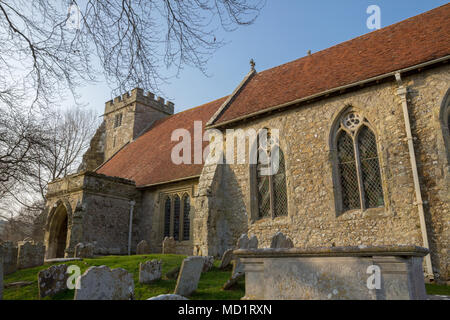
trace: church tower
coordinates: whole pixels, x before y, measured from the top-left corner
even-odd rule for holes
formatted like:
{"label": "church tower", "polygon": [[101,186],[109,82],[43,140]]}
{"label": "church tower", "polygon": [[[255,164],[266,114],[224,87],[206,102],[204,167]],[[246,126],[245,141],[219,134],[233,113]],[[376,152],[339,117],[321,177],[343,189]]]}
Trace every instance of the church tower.
{"label": "church tower", "polygon": [[106,102],[104,115],[105,131],[104,160],[106,161],[111,157],[125,145],[138,137],[156,121],[174,113],[174,104],[168,101],[165,103],[164,99],[159,96],[156,100],[153,93],[144,94],[143,89],[137,88],[131,91],[110,101]]}

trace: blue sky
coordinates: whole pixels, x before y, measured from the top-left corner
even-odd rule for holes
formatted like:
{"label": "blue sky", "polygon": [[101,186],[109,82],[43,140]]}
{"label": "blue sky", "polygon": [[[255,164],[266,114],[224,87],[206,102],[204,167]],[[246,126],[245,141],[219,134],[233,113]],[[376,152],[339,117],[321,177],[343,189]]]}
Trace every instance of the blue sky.
{"label": "blue sky", "polygon": [[[267,4],[254,24],[223,35],[228,44],[217,51],[209,62],[208,69],[209,78],[194,68],[186,67],[177,78],[172,78],[168,84],[161,86],[164,96],[174,102],[176,112],[188,109],[230,94],[250,69],[249,61],[252,57],[256,63],[256,70],[261,71],[299,58],[306,55],[308,50],[315,52],[372,31],[366,27],[366,21],[369,16],[366,12],[368,5],[378,5],[381,10],[381,26],[384,27],[448,3],[444,0],[391,0],[377,1],[355,0],[267,0]],[[104,112],[104,103],[112,98],[110,90],[105,84],[101,83],[86,86],[80,90],[81,101],[100,115]]]}

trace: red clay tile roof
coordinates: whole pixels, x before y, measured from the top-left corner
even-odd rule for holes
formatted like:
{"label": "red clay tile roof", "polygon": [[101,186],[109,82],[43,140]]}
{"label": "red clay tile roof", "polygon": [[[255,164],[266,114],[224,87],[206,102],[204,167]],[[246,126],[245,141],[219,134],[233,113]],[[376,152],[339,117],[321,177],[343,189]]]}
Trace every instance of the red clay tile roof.
{"label": "red clay tile roof", "polygon": [[218,124],[299,99],[307,97],[331,89],[336,88],[436,59],[450,54],[450,3],[417,16],[379,30],[367,34],[316,53],[268,70],[257,73],[246,85],[229,106],[225,109],[214,123]]}
{"label": "red clay tile roof", "polygon": [[[193,135],[194,121],[202,121],[203,125],[203,130],[206,123],[226,99],[225,97],[201,106],[182,112],[173,115],[158,121],[148,131],[131,143],[126,146],[100,168],[96,172],[110,176],[124,178],[135,181],[137,186],[142,186],[170,181],[200,175],[203,165],[188,165],[184,164],[176,165],[171,161],[171,155],[172,149],[178,142],[171,142],[171,133],[176,129],[185,128]],[[193,140],[192,138],[192,154],[193,152]],[[203,144],[206,146],[207,142]]]}

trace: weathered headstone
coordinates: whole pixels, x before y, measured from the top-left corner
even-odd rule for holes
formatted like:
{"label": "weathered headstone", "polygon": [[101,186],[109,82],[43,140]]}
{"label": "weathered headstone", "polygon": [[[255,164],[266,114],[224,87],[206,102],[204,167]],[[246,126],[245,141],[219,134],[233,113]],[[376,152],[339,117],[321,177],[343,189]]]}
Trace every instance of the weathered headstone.
{"label": "weathered headstone", "polygon": [[0,300],[4,299],[3,298],[3,249],[1,245],[0,247]]}
{"label": "weathered headstone", "polygon": [[30,268],[43,265],[44,263],[45,250],[45,246],[40,243],[31,242],[27,241],[28,242],[19,242],[18,247],[18,252],[17,265],[18,269]]}
{"label": "weathered headstone", "polygon": [[147,261],[139,264],[139,282],[142,283],[147,284],[160,279],[162,275],[162,262],[157,260],[150,260],[152,261]]}
{"label": "weathered headstone", "polygon": [[258,240],[256,236],[255,235],[251,236],[251,237],[248,242],[248,249],[257,249],[258,247]]}
{"label": "weathered headstone", "polygon": [[75,252],[74,257],[79,258],[93,258],[94,256],[94,245],[90,243],[78,243],[75,247]]}
{"label": "weathered headstone", "polygon": [[133,276],[125,270],[121,268],[114,269],[112,270],[106,266],[101,266],[97,267],[90,267],[82,276],[77,279],[77,288],[75,291],[75,300],[132,300],[134,296],[134,285]]}
{"label": "weathered headstone", "polygon": [[163,242],[163,254],[175,254],[176,252],[176,242],[174,238],[172,237],[165,237],[165,238]]}
{"label": "weathered headstone", "polygon": [[202,272],[206,272],[210,271],[213,266],[214,262],[214,256],[204,256],[204,263],[203,267]]}
{"label": "weathered headstone", "polygon": [[231,263],[233,259],[233,249],[229,249],[227,250],[226,250],[222,257],[221,262],[219,268],[220,269],[224,269],[228,267]]}
{"label": "weathered headstone", "polygon": [[147,242],[148,241],[143,240],[142,241],[138,243],[136,253],[137,255],[148,254],[150,253],[150,247]]}
{"label": "weathered headstone", "polygon": [[4,275],[7,275],[13,273],[18,270],[17,269],[17,264],[18,248],[11,242],[3,242],[1,246],[2,248],[3,246],[3,269]]}
{"label": "weathered headstone", "polygon": [[190,300],[187,298],[179,295],[173,294],[164,294],[160,295],[157,296],[153,297],[152,297],[146,300]]}
{"label": "weathered headstone", "polygon": [[242,234],[238,240],[237,242],[237,246],[236,247],[240,249],[244,249],[248,248],[249,240],[247,234]]}
{"label": "weathered headstone", "polygon": [[185,296],[189,296],[191,294],[197,289],[199,280],[201,275],[204,264],[204,258],[200,256],[191,256],[183,260],[180,272],[178,276],[177,282],[174,294]]}
{"label": "weathered headstone", "polygon": [[[237,249],[257,249],[258,247],[258,241],[257,237],[253,235],[249,240],[248,236],[244,233],[239,239],[237,245]],[[244,266],[241,262],[239,258],[235,258],[233,262],[233,266],[232,275],[230,280],[237,277],[245,272],[244,270]]]}
{"label": "weathered headstone", "polygon": [[50,268],[43,270],[38,273],[38,279],[39,297],[43,298],[47,296],[52,296],[61,292],[65,291],[67,288],[67,280],[69,276],[67,272],[67,265],[64,264],[60,265],[51,266]]}
{"label": "weathered headstone", "polygon": [[294,245],[292,241],[289,237],[286,237],[283,233],[279,232],[278,232],[272,237],[270,249],[271,248],[282,248],[284,249],[288,248],[292,248],[295,246]]}

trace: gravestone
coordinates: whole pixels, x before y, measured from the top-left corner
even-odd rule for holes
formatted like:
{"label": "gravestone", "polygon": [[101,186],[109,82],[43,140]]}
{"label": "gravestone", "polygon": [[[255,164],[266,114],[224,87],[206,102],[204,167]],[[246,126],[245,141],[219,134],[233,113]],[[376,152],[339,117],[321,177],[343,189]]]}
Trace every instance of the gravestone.
{"label": "gravestone", "polygon": [[178,276],[177,282],[174,294],[185,296],[189,296],[191,294],[197,289],[199,280],[203,269],[204,263],[204,257],[198,256],[191,256],[183,260],[180,272]]}
{"label": "gravestone", "polygon": [[258,247],[258,240],[256,236],[255,235],[251,236],[251,237],[248,242],[248,249],[257,249]]}
{"label": "gravestone", "polygon": [[98,267],[90,267],[82,276],[77,279],[77,287],[75,291],[75,296],[74,300],[132,300],[134,295],[134,285],[133,276],[125,270],[121,268],[114,269],[112,270],[106,266],[100,266]]}
{"label": "gravestone", "polygon": [[174,238],[172,237],[165,237],[163,243],[163,254],[175,254],[176,252],[176,242]]}
{"label": "gravestone", "polygon": [[44,265],[45,248],[44,244],[27,241],[28,242],[19,242],[18,247],[18,252],[17,265],[18,269],[32,268],[33,267]]}
{"label": "gravestone", "polygon": [[3,273],[4,275],[3,268],[3,249],[1,245],[0,248],[0,300],[4,299],[3,298]]}
{"label": "gravestone", "polygon": [[227,250],[226,250],[222,257],[221,262],[219,268],[220,269],[224,269],[228,267],[231,263],[233,259],[233,249],[229,249]]}
{"label": "gravestone", "polygon": [[93,258],[94,256],[94,245],[90,243],[78,243],[75,247],[75,252],[74,257],[79,258]]}
{"label": "gravestone", "polygon": [[147,242],[148,241],[143,240],[142,241],[138,243],[136,253],[137,255],[148,254],[150,253],[150,247]]}
{"label": "gravestone", "polygon": [[147,261],[139,264],[139,283],[141,283],[148,284],[152,282],[160,279],[162,275],[162,262],[157,260],[150,260],[152,261]]}
{"label": "gravestone", "polygon": [[237,243],[237,248],[241,249],[246,248],[244,249],[248,248],[249,243],[249,239],[247,235],[248,234],[242,234],[238,240]]}
{"label": "gravestone", "polygon": [[11,242],[5,242],[0,246],[3,247],[3,269],[4,275],[7,275],[13,273],[18,270],[17,269],[17,264],[18,248]]}
{"label": "gravestone", "polygon": [[69,276],[67,272],[67,265],[64,264],[60,265],[51,266],[50,268],[43,270],[38,273],[38,279],[39,297],[43,298],[47,296],[52,296],[61,292],[65,291],[67,288],[67,280]]}
{"label": "gravestone", "polygon": [[271,248],[287,249],[295,247],[292,241],[289,237],[286,237],[283,233],[279,232],[278,232],[272,237],[270,249]]}
{"label": "gravestone", "polygon": [[[244,233],[239,239],[237,245],[237,249],[257,249],[258,247],[258,241],[257,237],[253,235],[249,240],[248,236]],[[244,266],[241,262],[240,259],[235,257],[234,261],[233,262],[233,266],[232,275],[230,280],[231,280],[240,276],[238,275],[244,274]]]}
{"label": "gravestone", "polygon": [[173,294],[162,294],[157,296],[146,299],[148,300],[190,300],[187,298],[179,295]]}
{"label": "gravestone", "polygon": [[213,266],[214,262],[214,256],[204,256],[204,263],[203,267],[202,272],[206,272],[210,271]]}

